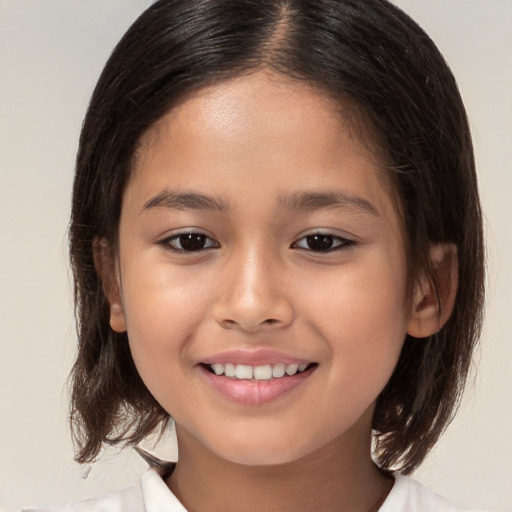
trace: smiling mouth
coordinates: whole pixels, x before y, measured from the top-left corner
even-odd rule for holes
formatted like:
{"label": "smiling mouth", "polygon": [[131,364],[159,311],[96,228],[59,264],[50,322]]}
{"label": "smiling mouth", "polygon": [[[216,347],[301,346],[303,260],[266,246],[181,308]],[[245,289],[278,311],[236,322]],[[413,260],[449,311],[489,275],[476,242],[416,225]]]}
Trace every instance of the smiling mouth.
{"label": "smiling mouth", "polygon": [[211,373],[218,376],[224,376],[236,380],[266,381],[290,377],[304,372],[314,367],[318,363],[287,364],[281,363],[254,366],[241,364],[234,364],[230,363],[222,364],[218,363],[212,364],[203,363],[202,366]]}

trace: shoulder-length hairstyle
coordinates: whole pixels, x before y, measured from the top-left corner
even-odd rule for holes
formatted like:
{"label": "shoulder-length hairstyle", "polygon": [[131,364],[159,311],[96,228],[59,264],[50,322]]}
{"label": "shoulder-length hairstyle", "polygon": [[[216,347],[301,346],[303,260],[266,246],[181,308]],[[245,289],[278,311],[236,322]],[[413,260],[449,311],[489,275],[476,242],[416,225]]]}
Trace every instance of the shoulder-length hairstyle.
{"label": "shoulder-length hairstyle", "polygon": [[104,239],[111,248],[116,246],[122,198],[140,137],[184,96],[199,88],[265,68],[306,83],[353,111],[352,119],[384,155],[404,227],[409,283],[423,271],[435,287],[437,276],[428,259],[431,243],[449,243],[457,245],[459,281],[453,313],[441,332],[420,341],[407,336],[397,367],[378,399],[373,419],[375,460],[380,467],[409,473],[420,464],[454,415],[480,332],[484,290],[484,256],[482,226],[472,145],[465,110],[453,76],[436,46],[419,26],[398,8],[383,0],[159,0],[147,9],[133,24],[112,53],[94,91],[83,125],[77,159],[71,221],[69,230],[71,262],[74,279],[79,352],[71,376],[71,423],[79,462],[95,461],[103,444],[137,444],[150,433],[165,426],[171,418],[150,394],[139,376],[130,353],[127,335],[113,332],[109,325],[109,307],[94,263],[93,244]]}

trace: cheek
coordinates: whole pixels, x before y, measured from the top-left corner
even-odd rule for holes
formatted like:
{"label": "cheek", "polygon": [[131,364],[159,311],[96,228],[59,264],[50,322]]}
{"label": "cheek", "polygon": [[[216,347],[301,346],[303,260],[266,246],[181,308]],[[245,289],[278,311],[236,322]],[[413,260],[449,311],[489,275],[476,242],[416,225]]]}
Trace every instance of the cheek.
{"label": "cheek", "polygon": [[133,358],[141,376],[152,392],[158,396],[158,388],[171,376],[180,370],[180,364],[190,360],[187,341],[193,336],[198,326],[207,313],[211,301],[209,288],[185,270],[181,272],[175,270],[171,272],[165,263],[159,264],[153,261],[146,263],[145,258],[139,258],[122,268],[122,280],[123,284],[122,295],[128,335]]}
{"label": "cheek", "polygon": [[121,267],[123,307],[127,318],[128,332],[144,334],[148,341],[153,338],[152,333],[157,334],[162,329],[167,331],[172,324],[174,329],[168,331],[168,335],[173,334],[172,338],[179,337],[180,331],[189,327],[202,313],[209,300],[209,289],[203,276],[196,272],[191,272],[189,267],[185,266],[181,268],[171,265],[166,261],[164,256],[154,257],[158,249],[150,249],[136,257],[128,258],[125,265]]}
{"label": "cheek", "polygon": [[405,305],[406,281],[404,268],[400,262],[393,264],[391,259],[375,258],[372,263],[359,266],[354,265],[351,269],[340,269],[338,275],[332,275],[321,283],[322,294],[315,294],[312,290],[304,295],[310,298],[308,303],[310,322],[321,335],[330,353],[334,374],[348,381],[359,382],[362,375],[369,382],[375,380],[375,386],[384,386],[396,365],[406,334],[407,320]]}

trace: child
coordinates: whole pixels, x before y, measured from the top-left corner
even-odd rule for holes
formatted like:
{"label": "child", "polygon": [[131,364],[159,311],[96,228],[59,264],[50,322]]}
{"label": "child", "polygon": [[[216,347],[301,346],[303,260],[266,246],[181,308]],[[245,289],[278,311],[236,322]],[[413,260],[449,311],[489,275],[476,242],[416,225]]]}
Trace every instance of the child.
{"label": "child", "polygon": [[70,239],[80,348],[74,368],[71,417],[79,463],[94,461],[104,443],[135,445],[174,420],[180,455],[175,465],[145,455],[152,466],[138,486],[58,510],[158,511],[455,511],[455,507],[406,476],[419,466],[452,417],[459,400],[480,328],[484,275],[481,219],[470,135],[463,106],[453,76],[429,37],[402,12],[384,0],[242,1],[236,0],[158,1],[137,20],[115,49],[95,89],[82,131],[74,187]]}

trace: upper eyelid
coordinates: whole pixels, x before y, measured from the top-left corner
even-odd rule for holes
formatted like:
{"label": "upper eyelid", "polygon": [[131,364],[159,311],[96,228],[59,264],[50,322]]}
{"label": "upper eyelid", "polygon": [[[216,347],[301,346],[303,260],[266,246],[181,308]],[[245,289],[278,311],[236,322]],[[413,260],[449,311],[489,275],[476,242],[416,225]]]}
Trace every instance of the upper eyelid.
{"label": "upper eyelid", "polygon": [[330,233],[317,232],[313,232],[299,237],[295,239],[296,240],[292,243],[294,244],[302,240],[311,236],[320,235],[325,236],[329,236],[336,240],[339,240],[343,242],[350,243],[356,243],[356,241],[350,238],[343,236]]}
{"label": "upper eyelid", "polygon": [[[291,249],[302,251],[316,255],[325,255],[349,249],[354,247],[359,244],[356,239],[333,233],[332,231],[322,230],[318,230],[304,234],[296,239],[290,246]],[[324,250],[317,250],[310,248],[300,247],[299,243],[308,237],[318,235],[331,237],[339,243],[328,249]]]}
{"label": "upper eyelid", "polygon": [[[176,232],[162,238],[157,241],[156,244],[164,247],[165,250],[173,252],[177,254],[188,254],[190,255],[203,253],[214,249],[218,249],[221,245],[215,238],[201,230],[197,228],[195,229],[187,229]],[[191,250],[181,249],[173,245],[174,241],[187,234],[194,234],[203,236],[212,242],[214,245],[195,250]]]}
{"label": "upper eyelid", "polygon": [[341,233],[337,230],[326,228],[313,228],[313,229],[305,231],[295,238],[295,242],[309,236],[320,235],[329,236],[340,239],[353,242],[357,242],[360,238],[355,235],[345,232]]}
{"label": "upper eyelid", "polygon": [[163,243],[170,240],[184,235],[191,234],[197,234],[202,235],[218,243],[215,237],[213,236],[205,230],[195,227],[189,228],[179,228],[179,229],[161,236],[157,241],[157,243]]}

